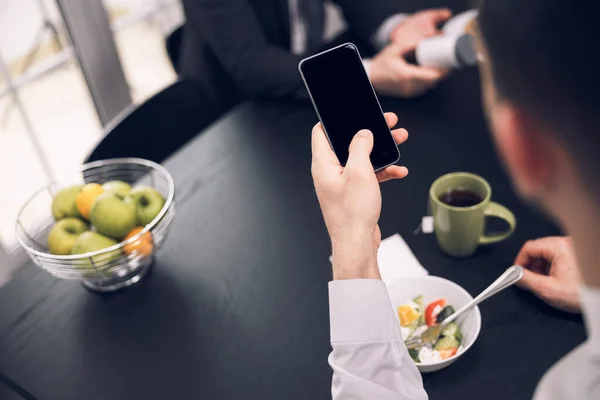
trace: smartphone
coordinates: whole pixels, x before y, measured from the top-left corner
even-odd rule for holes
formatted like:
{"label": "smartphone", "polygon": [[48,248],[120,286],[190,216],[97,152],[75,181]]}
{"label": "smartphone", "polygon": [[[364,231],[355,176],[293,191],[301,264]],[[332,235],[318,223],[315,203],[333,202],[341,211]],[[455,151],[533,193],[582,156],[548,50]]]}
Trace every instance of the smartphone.
{"label": "smartphone", "polygon": [[373,133],[374,145],[371,155],[371,162],[376,171],[398,162],[400,154],[386,121],[378,99],[362,63],[357,47],[351,43],[346,43],[302,60],[299,65],[299,69],[317,114],[323,126],[331,146],[343,167],[348,160],[349,146],[356,133],[362,129],[368,129]]}

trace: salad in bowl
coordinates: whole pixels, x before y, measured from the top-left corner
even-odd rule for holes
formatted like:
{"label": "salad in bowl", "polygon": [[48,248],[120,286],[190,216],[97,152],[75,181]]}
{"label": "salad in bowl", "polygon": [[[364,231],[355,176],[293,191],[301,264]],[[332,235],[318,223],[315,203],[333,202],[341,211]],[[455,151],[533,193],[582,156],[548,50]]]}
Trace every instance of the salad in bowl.
{"label": "salad in bowl", "polygon": [[[419,295],[410,301],[398,307],[397,310],[401,328],[401,334],[404,341],[419,337],[427,328],[440,323],[455,312],[455,308],[447,303],[445,299],[436,299],[425,306],[423,295]],[[440,337],[432,347],[424,346],[409,349],[409,353],[412,359],[417,363],[433,363],[448,359],[461,351],[462,334],[459,326],[455,321],[444,327],[441,333]]]}
{"label": "salad in bowl", "polygon": [[[430,326],[441,321],[470,302],[473,298],[467,291],[457,284],[445,278],[427,275],[419,277],[407,277],[388,284],[388,293],[394,309],[397,313],[397,317],[402,336],[405,342],[410,339],[417,338]],[[445,326],[438,339],[433,345],[410,350],[410,354],[420,372],[431,372],[439,370],[448,366],[464,355],[475,343],[479,335],[481,327],[481,316],[479,308],[476,306],[456,319],[455,323]]]}

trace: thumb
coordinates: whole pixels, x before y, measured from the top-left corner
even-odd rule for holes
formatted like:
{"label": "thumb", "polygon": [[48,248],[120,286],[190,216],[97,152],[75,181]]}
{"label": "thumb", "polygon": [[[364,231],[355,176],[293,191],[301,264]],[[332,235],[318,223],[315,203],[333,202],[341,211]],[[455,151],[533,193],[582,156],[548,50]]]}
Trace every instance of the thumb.
{"label": "thumb", "polygon": [[529,291],[543,298],[546,291],[547,287],[553,283],[551,277],[545,275],[539,274],[530,270],[524,268],[523,271],[524,273],[522,278],[518,283],[517,281],[517,286]]}
{"label": "thumb", "polygon": [[363,129],[355,135],[349,147],[349,156],[346,167],[351,169],[356,168],[364,168],[366,167],[373,168],[370,160],[370,154],[373,148],[373,136],[370,130]]}
{"label": "thumb", "polygon": [[416,42],[395,41],[390,43],[386,47],[383,51],[386,51],[395,56],[403,57],[410,52],[415,50],[418,43]]}

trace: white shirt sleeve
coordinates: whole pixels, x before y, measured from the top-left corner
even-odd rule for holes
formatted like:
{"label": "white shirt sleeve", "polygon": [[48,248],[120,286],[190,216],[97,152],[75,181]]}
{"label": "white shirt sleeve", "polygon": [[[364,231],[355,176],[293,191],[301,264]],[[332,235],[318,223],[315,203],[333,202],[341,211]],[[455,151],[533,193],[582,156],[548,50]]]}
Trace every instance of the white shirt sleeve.
{"label": "white shirt sleeve", "polygon": [[395,28],[406,19],[410,15],[406,14],[399,13],[391,16],[386,19],[377,30],[371,39],[373,46],[377,49],[381,49],[391,42],[391,35]]}
{"label": "white shirt sleeve", "polygon": [[545,375],[537,387],[534,399],[539,400],[560,400],[564,399],[595,400],[600,399],[600,312],[600,289],[584,286],[580,289],[580,300],[588,337],[587,341],[572,351],[549,370]]}
{"label": "white shirt sleeve", "polygon": [[329,282],[331,344],[333,349],[329,357],[329,363],[333,370],[332,400],[419,400],[428,398],[422,383],[422,379],[401,338],[398,320],[389,299],[385,284],[379,280],[360,279],[362,280],[344,280]]}

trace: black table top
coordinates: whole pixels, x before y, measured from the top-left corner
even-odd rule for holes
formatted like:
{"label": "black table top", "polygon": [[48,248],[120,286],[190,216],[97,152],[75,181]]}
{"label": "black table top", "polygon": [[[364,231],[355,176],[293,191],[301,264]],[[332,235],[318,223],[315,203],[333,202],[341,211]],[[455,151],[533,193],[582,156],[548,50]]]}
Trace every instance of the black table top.
{"label": "black table top", "polygon": [[[310,106],[294,104],[245,104],[234,110],[165,163],[175,179],[178,190],[178,209],[172,229],[151,274],[136,286],[115,294],[102,296],[88,292],[76,282],[56,280],[34,266],[24,267],[0,293],[0,373],[30,393],[33,398],[46,400],[91,399],[329,399],[331,372],[326,360],[330,351],[327,288],[330,279],[329,244],[310,178],[310,130],[316,118]],[[456,73],[437,90],[417,100],[383,100],[383,107],[398,112],[402,126],[408,127],[411,137],[401,149],[411,175],[403,181],[383,184],[382,236],[399,232],[431,274],[450,278],[475,295],[493,281],[513,260],[524,240],[558,233],[553,225],[518,201],[495,155],[481,113],[476,72]],[[483,327],[479,338],[472,349],[446,370],[423,376],[431,399],[530,399],[539,378],[556,360],[585,339],[581,318],[559,313],[527,293],[513,287],[482,304]],[[515,234],[503,243],[482,249],[472,258],[461,260],[446,257],[437,248],[433,235],[412,235],[426,209],[428,187],[433,180],[448,171],[471,171],[487,178],[494,189],[493,199],[509,207],[519,219]]]}

